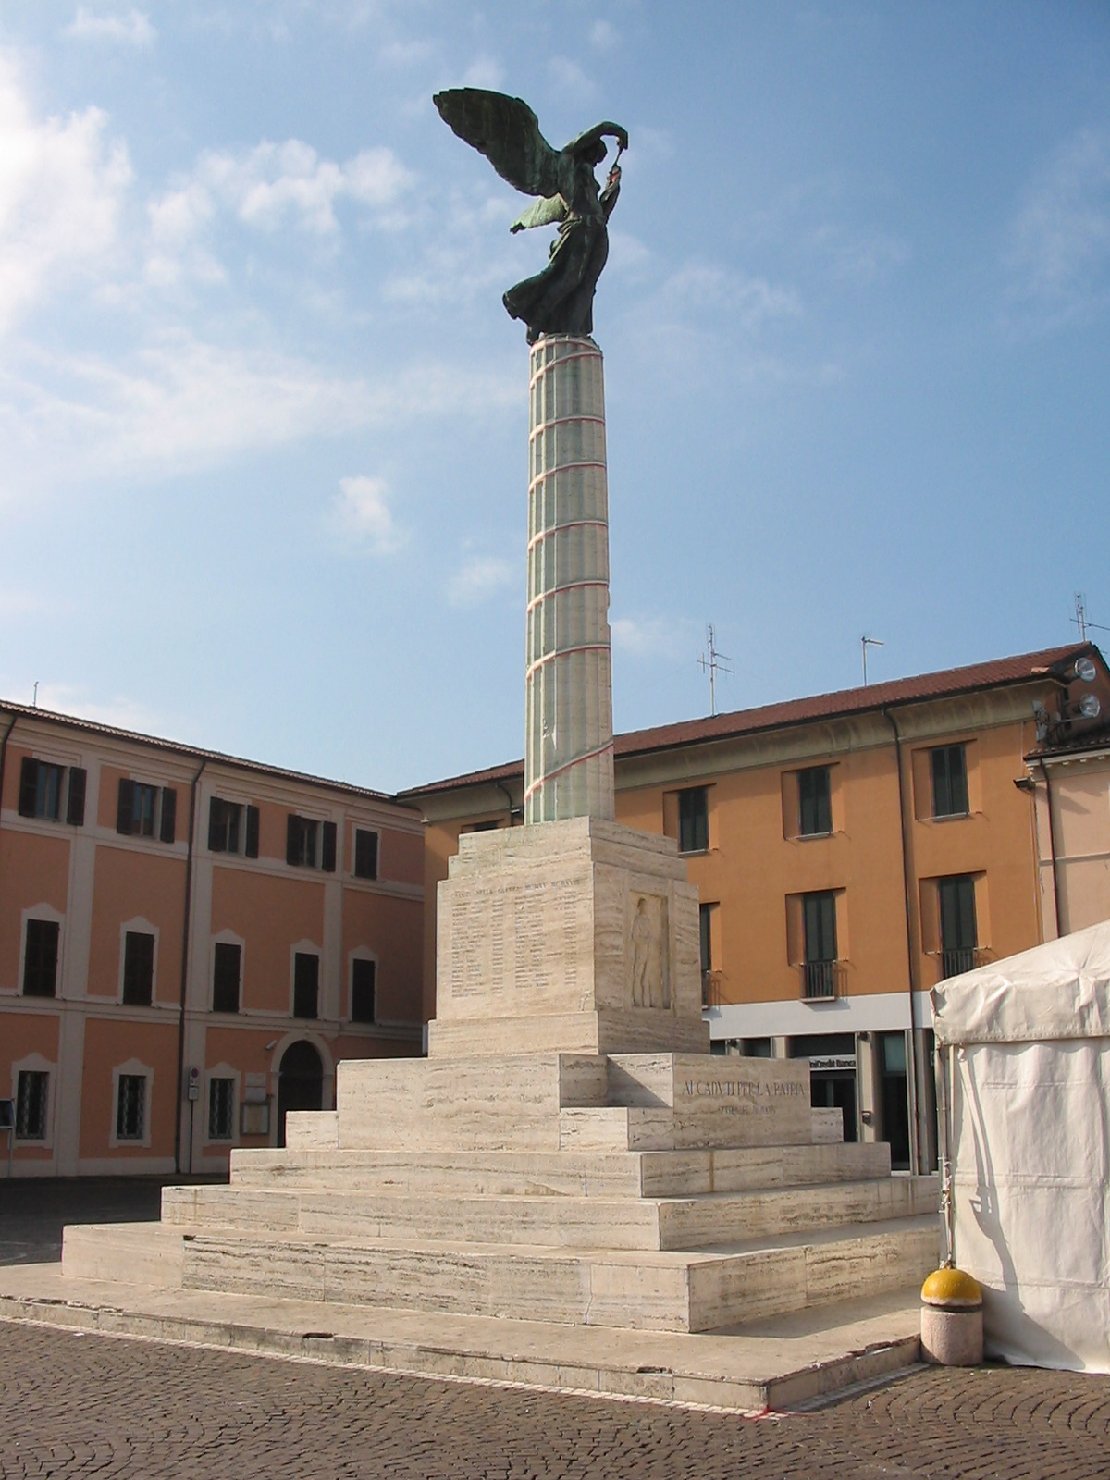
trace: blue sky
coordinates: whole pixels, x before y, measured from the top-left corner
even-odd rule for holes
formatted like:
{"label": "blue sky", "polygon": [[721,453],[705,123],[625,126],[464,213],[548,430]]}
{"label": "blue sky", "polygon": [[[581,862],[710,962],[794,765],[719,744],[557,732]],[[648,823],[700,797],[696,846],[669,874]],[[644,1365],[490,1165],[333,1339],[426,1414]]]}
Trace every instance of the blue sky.
{"label": "blue sky", "polygon": [[858,684],[861,634],[878,637],[868,668],[875,681],[1070,641],[1077,590],[1093,620],[1110,627],[1107,473],[1110,427],[1110,8],[1101,0],[905,3],[613,0],[607,8],[568,0],[148,0],[148,4],[4,0],[0,34],[0,696],[92,717],[389,791],[521,755],[528,350],[499,293],[543,264],[547,232],[507,232],[524,201],[439,121],[430,94],[466,83],[524,96],[554,145],[609,117],[631,133],[594,328],[607,360],[616,728],[625,730],[708,713],[708,685],[697,663],[710,621],[733,672],[718,679],[718,709],[739,708]]}

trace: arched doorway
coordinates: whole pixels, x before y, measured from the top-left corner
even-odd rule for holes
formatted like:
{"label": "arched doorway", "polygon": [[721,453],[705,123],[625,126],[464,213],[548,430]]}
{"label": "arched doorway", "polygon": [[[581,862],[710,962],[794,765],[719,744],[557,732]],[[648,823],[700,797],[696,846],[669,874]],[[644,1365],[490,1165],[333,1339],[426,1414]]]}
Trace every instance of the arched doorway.
{"label": "arched doorway", "polygon": [[308,1041],[302,1040],[290,1045],[281,1058],[278,1071],[278,1146],[284,1147],[286,1143],[286,1115],[291,1110],[319,1110],[323,1108],[323,1064],[318,1050]]}

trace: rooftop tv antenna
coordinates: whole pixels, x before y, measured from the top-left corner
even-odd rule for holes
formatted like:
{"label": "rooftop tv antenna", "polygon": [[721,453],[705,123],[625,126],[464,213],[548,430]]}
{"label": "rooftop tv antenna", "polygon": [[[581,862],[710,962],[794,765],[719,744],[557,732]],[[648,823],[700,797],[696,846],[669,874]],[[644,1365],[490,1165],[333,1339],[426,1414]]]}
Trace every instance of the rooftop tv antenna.
{"label": "rooftop tv antenna", "polygon": [[703,654],[698,660],[699,665],[708,673],[710,696],[710,715],[716,715],[715,681],[717,672],[728,674],[733,671],[723,665],[732,661],[727,655],[722,654],[716,649],[714,628],[711,623],[707,628],[707,654]]}
{"label": "rooftop tv antenna", "polygon": [[865,634],[860,637],[862,660],[863,685],[868,686],[868,648],[872,646],[884,646],[884,641]]}
{"label": "rooftop tv antenna", "polygon": [[1074,596],[1076,616],[1070,620],[1078,627],[1078,633],[1080,641],[1087,641],[1087,628],[1092,628],[1102,631],[1110,631],[1110,627],[1093,622],[1087,617],[1085,594],[1080,592],[1075,592]]}

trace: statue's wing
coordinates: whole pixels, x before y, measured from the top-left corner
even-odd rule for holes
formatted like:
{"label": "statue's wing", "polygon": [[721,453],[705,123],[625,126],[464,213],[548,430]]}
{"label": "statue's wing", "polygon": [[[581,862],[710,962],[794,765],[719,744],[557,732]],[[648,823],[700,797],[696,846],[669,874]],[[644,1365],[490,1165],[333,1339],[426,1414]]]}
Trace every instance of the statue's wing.
{"label": "statue's wing", "polygon": [[521,99],[481,89],[463,88],[436,93],[433,100],[442,118],[459,137],[486,156],[502,178],[522,192],[543,197],[553,197],[560,192],[559,153],[550,146],[541,134],[535,114]]}
{"label": "statue's wing", "polygon": [[541,227],[564,220],[568,214],[568,208],[561,194],[537,200],[523,211],[510,228],[513,232],[523,229]]}

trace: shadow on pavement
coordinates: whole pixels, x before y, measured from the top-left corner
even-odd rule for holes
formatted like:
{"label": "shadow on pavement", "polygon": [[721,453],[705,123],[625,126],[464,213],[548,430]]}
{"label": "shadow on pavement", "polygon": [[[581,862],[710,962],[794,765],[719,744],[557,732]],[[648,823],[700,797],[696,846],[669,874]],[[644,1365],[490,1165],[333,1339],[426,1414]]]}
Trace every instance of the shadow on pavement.
{"label": "shadow on pavement", "polygon": [[0,1265],[56,1262],[61,1258],[62,1232],[67,1224],[155,1221],[159,1218],[161,1191],[164,1186],[223,1181],[227,1178],[136,1177],[124,1178],[26,1179],[0,1180]]}

